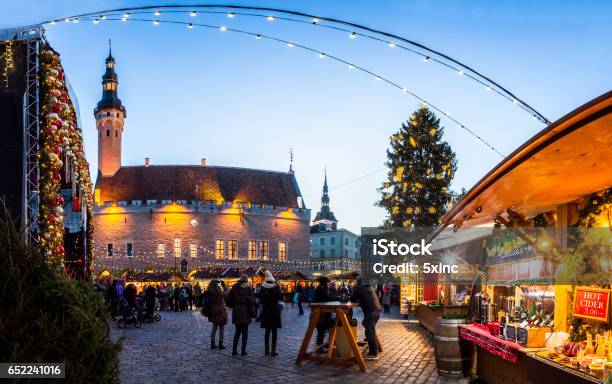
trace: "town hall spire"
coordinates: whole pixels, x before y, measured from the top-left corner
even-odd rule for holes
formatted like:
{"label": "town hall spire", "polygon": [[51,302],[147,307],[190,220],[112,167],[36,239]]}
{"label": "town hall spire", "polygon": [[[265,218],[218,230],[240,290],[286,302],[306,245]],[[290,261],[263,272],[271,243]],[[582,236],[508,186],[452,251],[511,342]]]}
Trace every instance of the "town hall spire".
{"label": "town hall spire", "polygon": [[96,127],[98,131],[98,170],[102,176],[112,176],[118,171],[121,166],[121,144],[124,122],[126,115],[126,111],[119,98],[117,90],[118,86],[118,79],[115,69],[115,60],[112,54],[112,48],[110,38],[109,41],[109,54],[105,61],[105,72],[102,77],[102,81],[103,91],[101,100],[97,104],[94,113],[96,120]]}

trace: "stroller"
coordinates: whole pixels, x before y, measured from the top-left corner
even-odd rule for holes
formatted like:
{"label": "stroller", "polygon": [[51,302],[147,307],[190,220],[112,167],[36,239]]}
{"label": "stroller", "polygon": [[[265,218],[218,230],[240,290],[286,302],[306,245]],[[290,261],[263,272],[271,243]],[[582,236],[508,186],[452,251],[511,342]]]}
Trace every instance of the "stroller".
{"label": "stroller", "polygon": [[139,319],[139,315],[137,311],[129,305],[125,298],[121,296],[118,301],[119,312],[121,316],[118,320],[117,324],[119,328],[125,328],[129,324],[133,323],[136,328],[141,328],[141,320]]}

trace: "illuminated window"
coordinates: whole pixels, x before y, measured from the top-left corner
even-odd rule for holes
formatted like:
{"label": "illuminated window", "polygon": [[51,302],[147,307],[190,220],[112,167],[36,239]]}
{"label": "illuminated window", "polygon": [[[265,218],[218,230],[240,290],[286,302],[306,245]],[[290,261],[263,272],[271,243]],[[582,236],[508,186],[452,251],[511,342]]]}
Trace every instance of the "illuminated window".
{"label": "illuminated window", "polygon": [[257,257],[257,241],[251,240],[249,240],[248,245],[248,259],[251,260],[255,260]]}
{"label": "illuminated window", "polygon": [[217,239],[215,245],[215,253],[216,259],[224,259],[225,257],[225,241],[220,239]]}
{"label": "illuminated window", "polygon": [[162,242],[158,242],[157,247],[157,256],[159,257],[163,257],[165,253],[165,244]]}
{"label": "illuminated window", "polygon": [[179,237],[175,237],[174,240],[174,257],[180,257],[181,255],[181,240]]}
{"label": "illuminated window", "polygon": [[264,260],[268,260],[269,256],[269,245],[268,241],[260,241],[260,258]]}
{"label": "illuminated window", "polygon": [[279,261],[286,261],[286,258],[287,246],[286,242],[279,242]]}
{"label": "illuminated window", "polygon": [[196,258],[197,256],[197,244],[195,242],[191,242],[193,243],[190,243],[190,257],[192,258]]}
{"label": "illuminated window", "polygon": [[228,240],[228,259],[236,259],[237,257],[237,249],[238,241],[236,240]]}

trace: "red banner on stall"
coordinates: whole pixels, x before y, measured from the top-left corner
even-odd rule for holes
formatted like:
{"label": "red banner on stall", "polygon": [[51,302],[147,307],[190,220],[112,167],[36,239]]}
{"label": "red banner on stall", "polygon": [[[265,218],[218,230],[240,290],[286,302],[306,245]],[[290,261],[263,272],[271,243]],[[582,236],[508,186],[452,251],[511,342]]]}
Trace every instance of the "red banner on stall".
{"label": "red banner on stall", "polygon": [[609,314],[610,290],[586,287],[577,287],[574,294],[573,313],[574,316],[598,321],[607,322]]}

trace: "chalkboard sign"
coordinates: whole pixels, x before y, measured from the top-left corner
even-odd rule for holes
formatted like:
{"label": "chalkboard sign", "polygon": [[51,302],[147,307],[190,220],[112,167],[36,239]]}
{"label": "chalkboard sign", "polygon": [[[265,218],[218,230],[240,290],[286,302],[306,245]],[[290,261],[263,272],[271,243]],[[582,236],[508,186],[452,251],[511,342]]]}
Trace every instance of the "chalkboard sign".
{"label": "chalkboard sign", "polygon": [[188,262],[187,261],[183,259],[180,264],[180,268],[181,272],[186,273],[184,272],[188,272],[187,271]]}
{"label": "chalkboard sign", "polygon": [[528,339],[528,330],[525,328],[517,327],[517,342],[521,344],[526,344]]}

